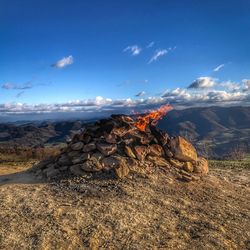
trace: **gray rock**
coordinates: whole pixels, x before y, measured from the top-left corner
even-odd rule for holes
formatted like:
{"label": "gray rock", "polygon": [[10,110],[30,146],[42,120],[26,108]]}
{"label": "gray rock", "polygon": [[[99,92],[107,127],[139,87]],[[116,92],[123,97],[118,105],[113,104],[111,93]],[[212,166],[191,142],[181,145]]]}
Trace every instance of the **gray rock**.
{"label": "gray rock", "polygon": [[82,150],[84,151],[82,152],[89,152],[95,150],[96,148],[95,142],[91,142],[83,146]]}
{"label": "gray rock", "polygon": [[77,142],[71,145],[71,149],[75,151],[78,151],[82,149],[84,145],[82,142]]}
{"label": "gray rock", "polygon": [[104,137],[106,142],[111,144],[116,143],[116,139],[117,139],[115,134],[111,133],[104,132]]}
{"label": "gray rock", "polygon": [[104,157],[101,153],[97,152],[93,154],[92,155],[90,158],[90,160],[95,161],[101,161]]}
{"label": "gray rock", "polygon": [[98,161],[93,161],[89,160],[81,164],[81,169],[87,172],[97,172],[101,170],[102,170],[103,167],[102,166],[100,162]]}
{"label": "gray rock", "polygon": [[80,151],[70,151],[69,153],[68,151],[68,156],[71,158],[78,157],[82,154],[81,153]]}
{"label": "gray rock", "polygon": [[117,145],[115,144],[99,143],[96,144],[97,148],[103,155],[108,156],[115,153],[117,150]]}
{"label": "gray rock", "polygon": [[70,167],[70,172],[75,175],[77,176],[81,176],[85,174],[86,173],[82,170],[81,165],[82,164],[77,164],[79,165],[74,165]]}
{"label": "gray rock", "polygon": [[75,157],[72,159],[72,163],[75,165],[76,164],[82,163],[87,160],[90,159],[91,155],[88,153],[80,153],[82,154],[77,157]]}
{"label": "gray rock", "polygon": [[57,162],[60,166],[71,165],[71,161],[69,157],[67,156],[69,155],[64,154],[62,155],[61,156],[58,160]]}
{"label": "gray rock", "polygon": [[108,157],[107,157],[103,159],[102,159],[101,163],[103,167],[104,170],[109,170],[114,168],[118,166],[119,164],[119,160],[116,158],[112,156]]}
{"label": "gray rock", "polygon": [[61,166],[59,170],[61,171],[65,171],[70,167],[68,166],[62,166],[62,168]]}

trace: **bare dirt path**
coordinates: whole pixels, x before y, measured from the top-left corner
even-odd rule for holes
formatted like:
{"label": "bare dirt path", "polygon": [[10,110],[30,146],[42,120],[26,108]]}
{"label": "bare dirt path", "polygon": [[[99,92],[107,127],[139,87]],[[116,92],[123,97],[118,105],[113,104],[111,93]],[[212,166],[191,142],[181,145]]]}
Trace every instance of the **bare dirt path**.
{"label": "bare dirt path", "polygon": [[0,249],[87,249],[91,247],[96,250],[98,246],[102,249],[250,249],[250,207],[249,203],[250,197],[249,181],[250,173],[247,169],[227,169],[212,168],[209,176],[200,181],[192,183],[185,183],[172,179],[163,171],[154,171],[150,175],[136,174],[123,181],[82,179],[66,180],[56,183],[42,183],[36,179],[24,168],[24,172],[15,174],[6,172],[6,169],[0,173]]}

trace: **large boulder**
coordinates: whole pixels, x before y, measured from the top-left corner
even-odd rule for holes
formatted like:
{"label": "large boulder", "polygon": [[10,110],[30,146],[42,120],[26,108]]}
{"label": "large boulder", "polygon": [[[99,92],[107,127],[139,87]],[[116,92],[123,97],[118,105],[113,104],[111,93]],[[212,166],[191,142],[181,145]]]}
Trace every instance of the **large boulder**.
{"label": "large boulder", "polygon": [[199,159],[198,157],[198,159],[194,165],[194,169],[193,172],[196,173],[203,175],[207,175],[209,171],[208,162],[205,158],[200,157]]}
{"label": "large boulder", "polygon": [[197,160],[197,154],[196,150],[191,143],[186,140],[182,137],[181,136],[177,136],[173,138],[172,138],[170,142],[171,151],[173,152],[175,158],[181,161],[188,162],[198,161]]}

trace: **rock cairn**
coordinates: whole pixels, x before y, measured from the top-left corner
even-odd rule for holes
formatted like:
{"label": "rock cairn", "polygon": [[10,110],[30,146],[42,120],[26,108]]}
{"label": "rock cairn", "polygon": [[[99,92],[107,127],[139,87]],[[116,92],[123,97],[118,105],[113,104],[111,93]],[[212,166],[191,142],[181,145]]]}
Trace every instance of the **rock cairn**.
{"label": "rock cairn", "polygon": [[174,168],[176,169],[181,179],[187,181],[197,180],[203,175],[208,174],[208,163],[206,159],[198,157],[195,149],[192,144],[180,136],[172,137],[151,125],[147,126],[146,130],[142,131],[135,126],[136,122],[131,117],[123,115],[112,115],[110,119],[103,119],[98,121],[94,124],[88,126],[82,131],[75,135],[69,143],[68,141],[68,146],[62,150],[61,154],[54,158],[41,162],[34,168],[37,176],[53,179],[63,175],[73,175],[80,176],[90,172],[95,172],[106,171],[113,174],[118,178],[124,178],[129,174],[131,166],[142,166],[145,164],[153,167]]}

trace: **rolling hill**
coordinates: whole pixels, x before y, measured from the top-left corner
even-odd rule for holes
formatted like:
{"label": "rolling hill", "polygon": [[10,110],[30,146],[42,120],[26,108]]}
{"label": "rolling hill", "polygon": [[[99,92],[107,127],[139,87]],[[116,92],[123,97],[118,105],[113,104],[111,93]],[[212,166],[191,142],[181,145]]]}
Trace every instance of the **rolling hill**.
{"label": "rolling hill", "polygon": [[[230,153],[235,147],[242,147],[246,151],[250,151],[250,107],[203,107],[199,108],[190,108],[182,110],[173,110],[158,123],[159,128],[167,132],[171,135],[175,135],[179,134],[185,137],[193,143],[194,143],[201,153],[207,155],[211,155],[214,157],[220,157]],[[55,144],[63,142],[73,133],[82,128],[91,121],[71,120],[73,121],[45,121],[41,123],[37,122],[32,122],[23,124],[9,123],[4,123],[0,124],[0,143],[2,146],[8,144],[8,145],[15,144],[21,146],[35,147],[47,144]]]}

